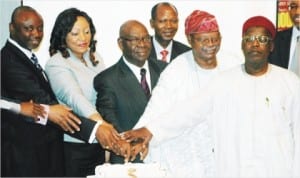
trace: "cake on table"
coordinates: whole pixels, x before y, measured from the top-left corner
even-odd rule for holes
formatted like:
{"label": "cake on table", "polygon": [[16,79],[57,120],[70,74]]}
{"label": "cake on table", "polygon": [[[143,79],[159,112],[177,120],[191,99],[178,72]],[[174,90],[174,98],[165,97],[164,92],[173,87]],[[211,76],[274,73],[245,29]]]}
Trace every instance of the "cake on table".
{"label": "cake on table", "polygon": [[121,178],[119,177],[126,178],[167,178],[168,176],[166,171],[159,166],[159,164],[153,163],[148,164],[140,163],[128,163],[124,164],[106,164],[100,165],[95,168],[95,178]]}

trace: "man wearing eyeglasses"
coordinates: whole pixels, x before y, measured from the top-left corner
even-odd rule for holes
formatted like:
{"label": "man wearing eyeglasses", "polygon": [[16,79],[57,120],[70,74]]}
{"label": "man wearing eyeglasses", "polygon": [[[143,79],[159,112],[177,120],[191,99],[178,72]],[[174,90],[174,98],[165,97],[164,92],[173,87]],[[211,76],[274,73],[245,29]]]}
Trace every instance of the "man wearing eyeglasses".
{"label": "man wearing eyeglasses", "polygon": [[[123,55],[117,63],[99,74],[94,79],[94,87],[97,93],[96,107],[106,121],[110,122],[117,130],[119,132],[123,132],[132,129],[143,112],[151,95],[152,90],[156,84],[160,74],[166,65],[166,63],[156,60],[150,60],[149,56],[151,48],[151,38],[145,26],[141,23],[135,20],[130,20],[122,24],[119,32],[118,45],[122,51]],[[113,163],[124,163],[124,157],[111,153],[110,162]],[[141,160],[137,158],[132,162],[141,162]]]}
{"label": "man wearing eyeglasses", "polygon": [[[156,117],[142,127],[123,136],[126,138],[151,138],[151,146],[164,142],[168,139],[173,138],[184,133],[185,129],[208,120],[212,127],[211,132],[213,137],[214,155],[216,170],[216,175],[210,177],[299,177],[300,175],[300,104],[300,79],[292,72],[277,66],[268,63],[268,55],[273,49],[274,45],[273,41],[276,32],[275,27],[270,20],[262,16],[255,16],[248,19],[243,25],[241,47],[245,57],[245,63],[224,72],[219,75],[203,90],[192,97],[173,106],[170,110]],[[194,138],[195,143],[201,141]]]}
{"label": "man wearing eyeglasses", "polygon": [[[144,113],[135,127],[138,128],[146,122],[149,122],[149,117],[157,116],[170,110],[175,105],[185,99],[192,97],[196,93],[202,91],[212,79],[221,72],[239,64],[237,60],[224,55],[224,53],[219,53],[221,42],[221,33],[215,16],[205,11],[199,10],[195,10],[185,19],[185,33],[188,41],[193,49],[180,55],[172,62],[168,66],[162,73]],[[177,177],[203,177],[211,176],[213,171],[212,160],[213,156],[210,131],[208,126],[208,122],[203,122],[192,127],[186,128],[184,134],[171,139],[167,142],[151,148],[150,154],[145,161],[150,162],[154,161],[159,162],[162,166],[167,168],[169,172]],[[189,122],[189,118],[181,118],[187,122]],[[193,141],[196,137],[198,141]]]}
{"label": "man wearing eyeglasses", "polygon": [[292,27],[282,31],[278,32],[274,41],[275,46],[273,51],[270,56],[270,62],[274,64],[288,69],[294,72],[300,77],[300,63],[299,59],[300,53],[300,47],[299,42],[300,44],[300,0],[290,0],[289,3],[289,15],[293,25]]}

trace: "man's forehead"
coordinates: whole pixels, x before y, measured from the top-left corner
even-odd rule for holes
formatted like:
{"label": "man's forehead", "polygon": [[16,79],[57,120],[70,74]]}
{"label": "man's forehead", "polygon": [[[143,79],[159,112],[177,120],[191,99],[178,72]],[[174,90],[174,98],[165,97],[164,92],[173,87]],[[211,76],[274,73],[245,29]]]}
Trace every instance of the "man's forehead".
{"label": "man's forehead", "polygon": [[34,18],[37,19],[38,19],[42,20],[41,16],[34,11],[30,11],[26,10],[25,12],[24,10],[19,12],[18,12],[15,17],[16,19],[14,20],[23,21],[27,21]]}

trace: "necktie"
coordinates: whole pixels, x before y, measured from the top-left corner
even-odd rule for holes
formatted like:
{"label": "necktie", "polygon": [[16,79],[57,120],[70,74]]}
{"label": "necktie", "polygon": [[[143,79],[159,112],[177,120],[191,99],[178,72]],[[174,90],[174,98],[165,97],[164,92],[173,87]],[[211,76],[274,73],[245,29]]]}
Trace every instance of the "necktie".
{"label": "necktie", "polygon": [[48,81],[47,77],[44,71],[38,62],[38,60],[35,54],[33,52],[32,55],[30,59],[31,59],[35,66],[38,70],[39,71],[40,71],[46,81]]}
{"label": "necktie", "polygon": [[297,39],[296,47],[295,48],[293,57],[291,63],[292,61],[291,66],[291,71],[292,71],[298,75],[300,78],[300,36],[298,36]]}
{"label": "necktie", "polygon": [[162,61],[167,62],[167,58],[168,52],[167,50],[164,50],[159,53],[162,55]]}
{"label": "necktie", "polygon": [[41,70],[42,68],[38,62],[38,60],[35,54],[33,53],[32,52],[31,60],[32,60],[34,64],[37,69]]}
{"label": "necktie", "polygon": [[141,85],[143,89],[145,94],[149,100],[150,96],[151,96],[149,87],[147,83],[146,76],[146,69],[142,68],[140,73],[141,75]]}

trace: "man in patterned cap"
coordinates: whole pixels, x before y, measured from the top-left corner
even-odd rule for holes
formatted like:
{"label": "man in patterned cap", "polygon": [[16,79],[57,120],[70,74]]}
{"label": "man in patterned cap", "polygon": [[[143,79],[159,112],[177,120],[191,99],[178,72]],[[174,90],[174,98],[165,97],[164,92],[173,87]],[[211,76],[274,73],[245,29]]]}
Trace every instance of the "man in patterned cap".
{"label": "man in patterned cap", "polygon": [[[243,27],[241,47],[245,57],[245,64],[239,65],[220,74],[211,81],[207,88],[200,91],[194,96],[184,101],[179,102],[173,105],[169,111],[162,114],[147,122],[142,129],[139,129],[135,132],[144,132],[144,138],[147,138],[146,133],[150,131],[153,136],[151,140],[151,144],[160,143],[165,142],[180,135],[185,134],[187,128],[191,128],[202,123],[209,121],[212,127],[210,130],[213,137],[214,154],[216,173],[213,177],[300,177],[300,103],[300,79],[292,72],[277,66],[268,63],[267,58],[274,45],[272,39],[275,35],[275,28],[272,22],[268,19],[262,16],[254,16],[245,21]],[[197,159],[201,155],[203,158],[203,153],[193,153],[200,148],[194,149],[186,145],[186,142],[181,142],[176,146],[184,146],[191,151],[190,154],[195,154]],[[194,142],[202,142],[200,134],[194,136]],[[188,160],[186,160],[186,166],[192,166]]]}
{"label": "man in patterned cap", "polygon": [[[153,92],[150,100],[146,109],[135,128],[143,127],[146,122],[170,110],[175,105],[183,100],[191,97],[202,90],[211,80],[215,76],[221,71],[225,70],[238,63],[231,58],[217,56],[221,42],[221,36],[218,24],[215,16],[205,11],[195,10],[186,18],[185,25],[185,33],[192,50],[179,55],[162,73],[159,81]],[[175,177],[199,177],[212,175],[213,171],[212,161],[212,146],[207,121],[191,127],[186,128],[183,134],[173,139],[158,145],[151,145],[150,153],[145,161],[152,161],[159,162],[169,170]],[[184,120],[189,121],[185,118],[181,118]]]}

